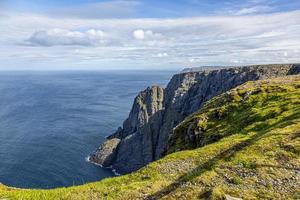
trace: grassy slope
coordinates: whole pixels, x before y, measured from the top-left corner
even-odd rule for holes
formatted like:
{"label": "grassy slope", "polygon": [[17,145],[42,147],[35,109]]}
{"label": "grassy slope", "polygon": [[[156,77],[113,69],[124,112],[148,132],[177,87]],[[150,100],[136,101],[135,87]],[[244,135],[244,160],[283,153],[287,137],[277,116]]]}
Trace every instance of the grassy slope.
{"label": "grassy slope", "polygon": [[[294,76],[289,78],[276,79],[267,81],[249,82],[227,93],[217,97],[208,102],[205,107],[196,114],[188,118],[176,128],[174,136],[173,146],[170,147],[169,152],[175,152],[131,174],[79,186],[49,190],[27,190],[10,188],[5,186],[0,186],[0,199],[134,199],[147,197],[151,199],[161,198],[170,199],[222,199],[225,194],[246,199],[264,198],[269,199],[299,199],[300,159],[299,160],[300,146],[300,76]],[[186,138],[187,128],[194,130],[201,130],[200,138],[205,142],[190,143]],[[217,137],[218,141],[213,142]]]}

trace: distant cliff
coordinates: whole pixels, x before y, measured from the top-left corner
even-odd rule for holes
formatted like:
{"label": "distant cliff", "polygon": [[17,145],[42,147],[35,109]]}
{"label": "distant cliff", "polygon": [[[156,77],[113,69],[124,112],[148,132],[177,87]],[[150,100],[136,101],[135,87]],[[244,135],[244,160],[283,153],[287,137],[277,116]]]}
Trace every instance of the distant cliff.
{"label": "distant cliff", "polygon": [[239,67],[228,68],[213,70],[206,70],[200,71],[190,70],[174,75],[166,88],[155,86],[150,87],[138,94],[134,101],[129,117],[124,121],[123,126],[119,128],[116,132],[108,137],[106,142],[100,146],[98,150],[90,156],[90,160],[107,167],[111,166],[120,173],[126,173],[134,171],[144,166],[149,163],[162,157],[168,145],[168,139],[174,127],[184,120],[184,118],[201,108],[205,102],[216,96],[248,81],[279,77],[289,75],[300,73],[300,64],[276,64],[272,65],[262,65]]}

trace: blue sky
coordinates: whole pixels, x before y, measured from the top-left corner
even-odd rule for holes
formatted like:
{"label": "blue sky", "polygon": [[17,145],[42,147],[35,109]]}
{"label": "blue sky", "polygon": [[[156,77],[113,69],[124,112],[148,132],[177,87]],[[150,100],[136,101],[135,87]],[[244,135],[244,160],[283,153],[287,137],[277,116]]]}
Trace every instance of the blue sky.
{"label": "blue sky", "polygon": [[[61,11],[69,10],[70,11],[80,9],[84,11],[89,10],[89,15],[82,14],[83,12],[77,15],[72,12],[63,14],[70,17],[77,16],[75,17],[104,18],[120,18],[120,16],[127,18],[139,17],[140,18],[162,18],[185,17],[191,17],[222,14],[226,15],[231,14],[233,15],[242,12],[241,14],[248,14],[269,13],[290,11],[299,9],[300,5],[300,1],[292,0],[223,0],[175,0],[129,0],[125,1],[119,0],[85,0],[87,1],[79,0],[56,0],[52,1],[42,0],[33,0],[29,1],[19,0],[4,0],[2,4],[6,8],[17,11],[42,13],[55,15]],[[92,9],[92,7],[101,7],[105,8],[105,5],[111,8],[110,14],[104,15],[100,14],[105,11],[96,9]],[[123,16],[118,12],[122,11],[122,5],[124,10],[131,9],[131,12],[126,12]]]}
{"label": "blue sky", "polygon": [[48,1],[44,0],[1,0],[0,5],[0,70],[27,70],[95,69],[99,70],[112,69],[179,69],[185,67],[208,65],[241,65],[265,63],[281,63],[300,62],[300,1],[290,0],[223,0],[168,0],[162,1],[146,0],[142,1],[134,0],[107,0],[103,1],[89,0]]}

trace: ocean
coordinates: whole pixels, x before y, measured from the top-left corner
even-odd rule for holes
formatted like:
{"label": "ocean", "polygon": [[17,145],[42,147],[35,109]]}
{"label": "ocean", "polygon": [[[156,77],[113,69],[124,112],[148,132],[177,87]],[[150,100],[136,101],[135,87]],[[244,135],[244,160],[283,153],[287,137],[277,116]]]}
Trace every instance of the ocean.
{"label": "ocean", "polygon": [[150,85],[166,85],[174,72],[164,71],[151,72],[145,71],[66,71],[28,72],[0,72],[0,182],[6,185],[23,188],[50,188],[77,185],[100,180],[104,178],[114,176],[113,171],[92,164],[86,161],[87,156],[92,152],[104,141],[106,136],[114,132],[128,115],[134,99],[138,92]]}

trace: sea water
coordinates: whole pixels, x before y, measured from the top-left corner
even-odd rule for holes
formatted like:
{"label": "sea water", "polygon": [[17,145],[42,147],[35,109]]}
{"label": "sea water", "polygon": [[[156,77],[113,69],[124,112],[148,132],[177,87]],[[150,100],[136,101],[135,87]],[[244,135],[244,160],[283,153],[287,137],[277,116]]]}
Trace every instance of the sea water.
{"label": "sea water", "polygon": [[134,98],[138,92],[150,85],[166,85],[174,72],[124,71],[107,72],[93,71],[84,71],[38,72],[0,72],[0,182],[6,185],[24,188],[50,188],[75,185],[100,180],[106,177],[114,176],[113,171],[92,164],[86,161],[86,157],[92,152],[104,141],[106,136],[114,132],[122,123],[129,113]]}

